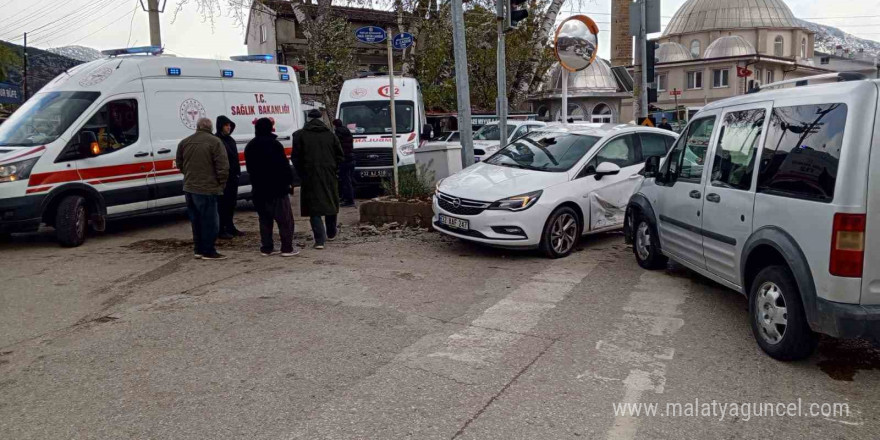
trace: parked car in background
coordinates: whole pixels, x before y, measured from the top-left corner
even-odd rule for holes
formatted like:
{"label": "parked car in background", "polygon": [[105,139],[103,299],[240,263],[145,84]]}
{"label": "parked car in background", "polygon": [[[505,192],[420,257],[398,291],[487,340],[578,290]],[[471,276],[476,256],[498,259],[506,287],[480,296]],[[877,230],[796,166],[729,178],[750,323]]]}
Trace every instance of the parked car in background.
{"label": "parked car in background", "polygon": [[847,76],[833,74],[764,86],[764,91],[709,104],[696,114],[663,163],[659,157],[647,158],[645,178],[627,207],[626,236],[632,243],[636,262],[646,269],[664,268],[669,258],[748,297],[750,326],[759,346],[770,356],[784,361],[808,357],[817,345],[817,332],[840,338],[880,337],[880,184],[880,144],[879,81],[864,80],[841,82]]}
{"label": "parked car in background", "polygon": [[474,133],[474,155],[476,161],[480,161],[500,150],[501,146],[513,141],[513,140],[523,136],[530,132],[546,126],[546,123],[539,121],[526,121],[508,120],[507,127],[507,139],[503,144],[500,140],[500,131],[498,122],[483,125],[479,130]]}
{"label": "parked car in background", "polygon": [[433,202],[435,228],[445,234],[467,240],[500,247],[519,248],[539,248],[550,258],[566,257],[571,252],[582,235],[620,228],[623,224],[625,208],[633,192],[643,178],[640,174],[645,157],[663,155],[676,139],[675,134],[665,130],[631,125],[597,124],[545,127],[526,133],[487,159],[438,182]]}
{"label": "parked car in background", "polygon": [[456,131],[451,132],[445,132],[438,135],[431,139],[430,138],[430,142],[460,143],[460,132]]}

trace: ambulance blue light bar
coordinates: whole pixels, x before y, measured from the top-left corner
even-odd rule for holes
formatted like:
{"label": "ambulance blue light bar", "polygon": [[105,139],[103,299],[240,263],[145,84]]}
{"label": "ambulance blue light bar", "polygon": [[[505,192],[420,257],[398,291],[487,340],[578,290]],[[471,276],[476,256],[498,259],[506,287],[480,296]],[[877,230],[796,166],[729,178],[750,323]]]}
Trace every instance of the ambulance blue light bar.
{"label": "ambulance blue light bar", "polygon": [[278,66],[278,72],[281,73],[288,73],[288,67],[286,66]]}
{"label": "ambulance blue light bar", "polygon": [[269,62],[273,60],[275,56],[268,54],[261,54],[257,55],[250,55],[234,56],[229,58],[234,61],[251,62]]}
{"label": "ambulance blue light bar", "polygon": [[227,78],[233,78],[234,76],[234,71],[232,70],[225,69],[221,71],[222,77]]}
{"label": "ambulance blue light bar", "polygon": [[290,79],[290,75],[288,74],[280,74],[280,80],[283,81],[289,81]]}
{"label": "ambulance blue light bar", "polygon": [[177,67],[169,67],[165,69],[168,76],[180,76],[182,73],[181,69]]}
{"label": "ambulance blue light bar", "polygon": [[101,51],[103,55],[111,57],[122,55],[129,55],[140,54],[157,55],[162,54],[164,50],[161,46],[143,46],[141,47],[124,48],[118,49],[113,49]]}

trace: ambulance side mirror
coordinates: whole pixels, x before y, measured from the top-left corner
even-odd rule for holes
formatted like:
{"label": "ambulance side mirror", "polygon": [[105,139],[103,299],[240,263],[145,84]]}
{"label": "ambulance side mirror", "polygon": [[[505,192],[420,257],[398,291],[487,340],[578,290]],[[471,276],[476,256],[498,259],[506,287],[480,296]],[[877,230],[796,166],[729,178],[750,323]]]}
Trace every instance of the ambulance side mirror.
{"label": "ambulance side mirror", "polygon": [[421,138],[426,141],[432,138],[433,127],[429,124],[426,124],[422,127]]}
{"label": "ambulance side mirror", "polygon": [[98,156],[100,153],[100,147],[95,133],[90,131],[80,131],[77,136],[77,151],[79,152],[80,156],[85,158]]}

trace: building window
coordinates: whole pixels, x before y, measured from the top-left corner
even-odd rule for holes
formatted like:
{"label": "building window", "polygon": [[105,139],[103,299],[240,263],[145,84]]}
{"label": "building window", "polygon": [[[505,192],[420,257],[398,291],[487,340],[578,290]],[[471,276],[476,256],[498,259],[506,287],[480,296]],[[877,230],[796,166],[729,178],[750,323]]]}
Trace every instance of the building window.
{"label": "building window", "polygon": [[601,103],[594,107],[591,113],[591,122],[596,123],[612,123],[612,111],[610,107],[603,103]]}
{"label": "building window", "polygon": [[803,38],[801,44],[801,58],[804,59],[807,57],[807,42],[806,38]]}
{"label": "building window", "polygon": [[703,89],[703,71],[692,71],[687,73],[687,80],[686,89]]}
{"label": "building window", "polygon": [[760,82],[762,79],[762,70],[760,69],[755,69],[754,74],[754,79],[756,82]]}
{"label": "building window", "polygon": [[822,65],[826,65],[830,64],[830,57],[821,57],[820,62]]}
{"label": "building window", "polygon": [[695,39],[690,44],[690,49],[691,53],[694,58],[700,58],[701,56],[701,45],[700,41]]}
{"label": "building window", "polygon": [[765,84],[769,84],[774,82],[774,73],[776,73],[772,70],[767,70],[766,75],[766,79]]}
{"label": "building window", "polygon": [[729,86],[729,77],[730,69],[713,69],[713,81],[712,88],[724,88]]}
{"label": "building window", "polygon": [[784,38],[781,36],[776,36],[774,42],[774,55],[778,57],[782,57],[784,53]]}
{"label": "building window", "polygon": [[264,43],[267,42],[268,38],[268,32],[267,25],[263,24],[260,27],[260,43]]}
{"label": "building window", "polygon": [[666,72],[661,74],[657,74],[655,78],[655,85],[658,91],[666,91],[667,89],[667,76]]}

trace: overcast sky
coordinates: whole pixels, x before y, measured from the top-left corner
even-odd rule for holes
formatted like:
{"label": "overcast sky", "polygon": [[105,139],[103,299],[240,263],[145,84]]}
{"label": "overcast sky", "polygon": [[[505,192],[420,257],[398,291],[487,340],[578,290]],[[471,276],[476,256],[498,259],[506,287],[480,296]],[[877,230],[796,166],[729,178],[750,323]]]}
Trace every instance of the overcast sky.
{"label": "overcast sky", "polygon": [[[0,20],[0,38],[21,44],[21,32],[29,31],[29,44],[42,48],[77,44],[101,49],[149,45],[148,17],[136,0],[0,0],[0,15],[6,17]],[[195,5],[187,5],[172,24],[172,15],[178,0],[168,0],[166,11],[162,16],[162,31],[164,44],[170,53],[182,56],[225,59],[232,55],[245,53],[243,30],[226,14],[215,17],[215,28],[203,20]],[[880,40],[880,0],[787,0],[795,15],[816,22],[835,26],[859,37]],[[600,35],[600,56],[607,58],[609,54],[610,6],[611,0],[569,0],[563,8],[560,19],[581,11],[592,17],[603,31]],[[664,0],[662,4],[663,25],[674,13],[686,0]],[[874,17],[852,18],[861,15],[874,15]]]}

